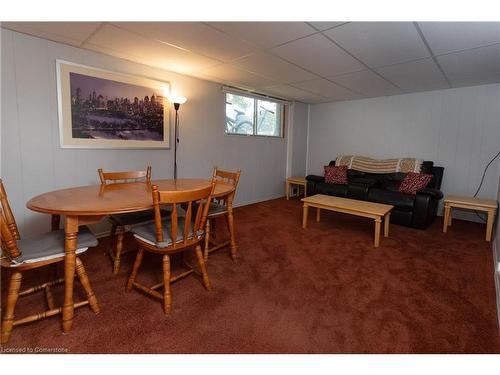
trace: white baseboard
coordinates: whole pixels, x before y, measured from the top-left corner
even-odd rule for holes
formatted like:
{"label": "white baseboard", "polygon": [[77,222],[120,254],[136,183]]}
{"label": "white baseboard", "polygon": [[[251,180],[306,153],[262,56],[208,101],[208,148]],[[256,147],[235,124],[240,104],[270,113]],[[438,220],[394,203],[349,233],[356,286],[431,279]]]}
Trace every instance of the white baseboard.
{"label": "white baseboard", "polygon": [[249,205],[263,202],[276,199],[282,198],[286,197],[282,194],[280,194],[278,195],[269,197],[253,200],[241,202],[236,203],[233,207],[240,207]]}

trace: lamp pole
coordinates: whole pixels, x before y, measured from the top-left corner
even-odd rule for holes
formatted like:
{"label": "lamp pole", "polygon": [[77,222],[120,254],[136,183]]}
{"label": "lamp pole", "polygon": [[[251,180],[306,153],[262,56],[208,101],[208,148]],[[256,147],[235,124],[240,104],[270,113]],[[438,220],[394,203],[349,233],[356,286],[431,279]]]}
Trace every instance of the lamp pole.
{"label": "lamp pole", "polygon": [[174,179],[177,179],[177,144],[179,143],[178,132],[178,111],[180,107],[180,103],[174,103],[175,115],[174,136]]}
{"label": "lamp pole", "polygon": [[178,111],[180,107],[180,105],[185,103],[188,100],[184,97],[180,96],[173,96],[169,98],[172,104],[173,102],[174,106],[175,112],[174,137],[174,179],[177,179],[177,148],[179,141],[179,118]]}

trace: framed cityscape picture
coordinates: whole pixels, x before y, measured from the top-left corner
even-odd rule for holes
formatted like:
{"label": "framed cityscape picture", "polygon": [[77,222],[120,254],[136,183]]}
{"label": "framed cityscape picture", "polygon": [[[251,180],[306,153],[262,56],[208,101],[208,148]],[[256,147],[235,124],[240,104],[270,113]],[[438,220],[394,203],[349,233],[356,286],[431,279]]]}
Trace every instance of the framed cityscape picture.
{"label": "framed cityscape picture", "polygon": [[167,98],[170,91],[170,86],[168,82],[163,82],[141,77],[112,72],[56,59],[60,142],[60,147],[65,148],[169,148],[169,103]]}

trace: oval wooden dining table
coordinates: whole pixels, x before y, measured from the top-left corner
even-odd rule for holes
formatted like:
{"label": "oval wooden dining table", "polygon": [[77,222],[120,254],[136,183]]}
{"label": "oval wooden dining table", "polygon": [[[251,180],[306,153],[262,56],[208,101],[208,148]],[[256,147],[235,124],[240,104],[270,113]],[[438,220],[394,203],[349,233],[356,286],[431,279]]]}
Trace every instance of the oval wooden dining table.
{"label": "oval wooden dining table", "polygon": [[[99,222],[103,217],[114,214],[143,211],[153,208],[151,189],[153,185],[157,185],[160,191],[188,191],[210,186],[212,180],[202,179],[171,179],[167,180],[157,180],[150,183],[144,182],[120,183],[70,188],[48,192],[35,197],[27,202],[27,207],[34,211],[52,215],[52,230],[60,229],[60,217],[64,215],[65,243],[64,276],[65,283],[64,302],[62,310],[62,328],[64,333],[71,332],[74,313],[73,289],[75,269],[77,238],[79,226]],[[230,244],[232,253],[236,254],[236,243],[234,237],[233,210],[232,205],[235,191],[233,185],[222,181],[217,181],[214,197],[225,197],[228,207],[228,221],[231,239]],[[99,311],[96,300],[88,303],[94,304],[94,311]]]}

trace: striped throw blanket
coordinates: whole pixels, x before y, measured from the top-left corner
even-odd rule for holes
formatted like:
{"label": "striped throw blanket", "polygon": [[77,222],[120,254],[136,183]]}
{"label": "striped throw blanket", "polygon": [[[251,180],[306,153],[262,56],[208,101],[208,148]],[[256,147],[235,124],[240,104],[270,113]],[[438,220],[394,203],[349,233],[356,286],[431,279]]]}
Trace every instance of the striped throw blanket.
{"label": "striped throw blanket", "polygon": [[405,172],[403,173],[413,172],[420,173],[422,162],[424,160],[413,158],[399,158],[379,160],[357,155],[339,155],[336,160],[336,166],[346,166],[350,169],[372,173],[384,173]]}

